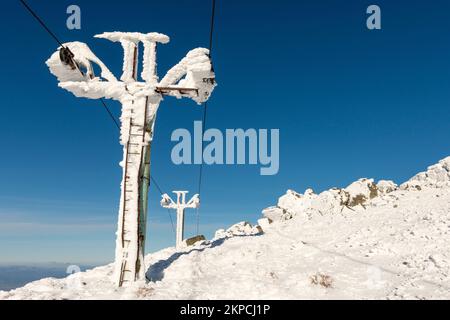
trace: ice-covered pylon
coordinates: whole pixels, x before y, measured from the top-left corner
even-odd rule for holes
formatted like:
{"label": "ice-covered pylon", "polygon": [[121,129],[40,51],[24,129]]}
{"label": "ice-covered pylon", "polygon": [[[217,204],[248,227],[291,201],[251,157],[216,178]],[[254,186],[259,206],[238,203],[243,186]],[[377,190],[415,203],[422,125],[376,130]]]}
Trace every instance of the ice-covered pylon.
{"label": "ice-covered pylon", "polygon": [[185,209],[190,208],[195,209],[199,207],[200,203],[199,195],[197,194],[189,201],[186,204],[186,196],[189,191],[173,191],[173,193],[177,195],[177,202],[175,202],[171,199],[169,195],[165,194],[162,197],[161,206],[168,209],[175,209],[177,212],[177,217],[176,240],[176,247],[177,249],[181,248],[184,237],[184,213]]}
{"label": "ice-covered pylon", "polygon": [[[156,51],[158,42],[164,44],[169,42],[169,36],[157,33],[135,33],[112,32],[100,34],[95,37],[121,43],[124,51],[123,73],[119,81],[83,42],[66,43],[55,52],[46,63],[59,81],[59,86],[71,92],[76,96],[95,99],[106,98],[117,100],[122,103],[121,126],[121,134],[120,141],[123,146],[123,175],[116,248],[115,282],[121,286],[145,279],[144,253],[145,245],[148,199],[148,190],[150,182],[150,151],[157,110],[164,95],[179,97],[189,97],[199,104],[207,100],[216,85],[208,50],[201,48],[192,50],[159,81],[157,74]],[[138,80],[139,43],[143,43],[143,68],[141,74],[142,81]],[[97,77],[94,72],[93,63],[102,71]]]}

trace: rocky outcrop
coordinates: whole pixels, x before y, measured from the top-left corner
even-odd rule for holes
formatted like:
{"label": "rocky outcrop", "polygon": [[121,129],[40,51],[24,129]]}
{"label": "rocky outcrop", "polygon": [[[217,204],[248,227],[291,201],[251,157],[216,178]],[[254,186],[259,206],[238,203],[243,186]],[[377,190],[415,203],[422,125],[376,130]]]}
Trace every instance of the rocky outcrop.
{"label": "rocky outcrop", "polygon": [[258,226],[252,226],[250,223],[246,222],[241,222],[234,225],[226,230],[224,229],[220,229],[216,231],[214,239],[218,239],[225,238],[229,238],[237,236],[251,236],[261,234],[263,231],[261,227],[257,225]]}
{"label": "rocky outcrop", "polygon": [[320,214],[320,215],[341,213],[344,208],[365,207],[370,204],[373,199],[386,195],[398,189],[398,187],[393,181],[381,180],[376,184],[373,179],[362,178],[356,181],[345,188],[333,188],[316,195],[312,189],[307,189],[303,195],[292,190],[288,190],[286,194],[279,198],[277,206],[268,208],[263,210],[263,216],[273,221],[283,221],[298,217],[308,218],[315,214]]}
{"label": "rocky outcrop", "polygon": [[206,240],[205,236],[203,235],[200,235],[184,240],[185,245],[188,246],[192,246],[198,243]]}
{"label": "rocky outcrop", "polygon": [[398,185],[393,182],[394,181],[386,180],[380,180],[377,184],[377,188],[379,193],[382,195],[390,193],[394,191],[398,190]]}
{"label": "rocky outcrop", "polygon": [[411,178],[411,179],[400,186],[401,190],[417,190],[419,191],[424,188],[433,188],[450,187],[450,157],[448,157],[429,167],[426,172],[422,172]]}
{"label": "rocky outcrop", "polygon": [[269,207],[263,210],[262,213],[263,217],[271,220],[272,221],[283,221],[292,219],[293,215],[286,210],[277,206],[272,206],[274,207]]}

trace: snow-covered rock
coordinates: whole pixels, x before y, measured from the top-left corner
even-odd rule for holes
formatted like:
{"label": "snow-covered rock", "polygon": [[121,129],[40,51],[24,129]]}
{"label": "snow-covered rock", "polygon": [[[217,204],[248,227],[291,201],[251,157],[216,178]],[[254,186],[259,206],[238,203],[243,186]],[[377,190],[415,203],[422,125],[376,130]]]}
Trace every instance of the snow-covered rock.
{"label": "snow-covered rock", "polygon": [[204,235],[198,235],[191,238],[187,239],[186,238],[183,242],[182,240],[182,245],[183,247],[187,247],[197,245],[206,242],[206,239]]}
{"label": "snow-covered rock", "polygon": [[387,202],[379,198],[399,189],[393,181],[381,180],[376,184],[373,179],[362,178],[352,183],[345,188],[334,188],[325,191],[319,194],[315,194],[312,189],[307,189],[303,195],[292,190],[288,190],[286,194],[279,198],[277,206],[267,208],[262,211],[264,217],[271,219],[273,221],[280,221],[289,220],[295,217],[300,217],[308,219],[315,215],[340,214],[346,208],[351,209],[357,206],[367,207],[367,205],[384,203]]}
{"label": "snow-covered rock", "polygon": [[291,213],[297,215],[304,213],[311,206],[311,202],[316,196],[312,190],[313,189],[307,189],[303,195],[296,192],[292,190],[288,190],[286,194],[279,199],[278,203],[278,207],[282,208]]}
{"label": "snow-covered rock", "polygon": [[241,222],[232,226],[226,230],[222,229],[217,230],[214,239],[229,238],[237,236],[250,236],[257,235],[262,233],[262,228],[259,226],[252,226],[250,223],[246,222]]}
{"label": "snow-covered rock", "polygon": [[401,189],[406,190],[419,190],[426,187],[437,188],[450,186],[450,156],[438,162],[434,165],[430,166],[426,172],[422,172],[418,174],[413,177],[408,181],[401,185]]}
{"label": "snow-covered rock", "polygon": [[287,220],[292,219],[293,215],[286,210],[276,206],[272,206],[262,210],[262,216],[272,221],[283,221]]}
{"label": "snow-covered rock", "polygon": [[323,192],[318,195],[311,204],[311,206],[308,210],[310,217],[317,214],[321,215],[332,214],[336,214],[341,213],[344,207],[344,203],[348,201],[349,197],[347,193],[346,193],[341,189],[335,188]]}
{"label": "snow-covered rock", "polygon": [[344,207],[353,207],[359,205],[363,206],[378,195],[378,189],[373,180],[374,179],[361,179],[342,189],[334,188],[323,192],[318,195],[314,193],[312,189],[307,189],[304,194],[300,194],[292,190],[288,190],[286,194],[279,198],[277,207],[270,207],[263,210],[263,216],[274,221],[280,221],[292,219],[294,217],[302,217],[306,219],[314,215],[334,214],[341,213]]}
{"label": "snow-covered rock", "polygon": [[388,180],[380,180],[377,184],[376,186],[378,190],[379,194],[384,195],[392,192],[398,189],[398,185],[393,182],[394,181]]}
{"label": "snow-covered rock", "polygon": [[284,220],[288,220],[295,216],[302,215],[307,218],[307,210],[311,205],[312,200],[318,196],[314,194],[313,189],[307,189],[304,194],[300,194],[292,190],[288,190],[286,194],[279,198],[278,203],[276,207],[271,207],[263,210],[263,216],[270,219],[274,221]]}
{"label": "snow-covered rock", "polygon": [[365,205],[370,200],[374,198],[378,195],[378,190],[376,185],[373,179],[368,179],[364,178],[357,181],[351,184],[346,188],[344,190],[346,194],[347,198],[343,202],[346,206],[353,207],[359,205]]}
{"label": "snow-covered rock", "polygon": [[258,220],[258,224],[262,229],[264,231],[270,228],[270,226],[273,222],[273,221],[267,218],[262,218]]}

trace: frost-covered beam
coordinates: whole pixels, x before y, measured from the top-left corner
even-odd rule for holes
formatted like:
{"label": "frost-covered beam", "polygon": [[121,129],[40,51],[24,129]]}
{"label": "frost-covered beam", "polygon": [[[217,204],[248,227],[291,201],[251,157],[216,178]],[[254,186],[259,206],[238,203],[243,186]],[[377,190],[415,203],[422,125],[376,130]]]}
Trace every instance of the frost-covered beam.
{"label": "frost-covered beam", "polygon": [[[97,64],[101,70],[100,76],[106,80],[112,82],[117,82],[116,78],[105,65],[90,49],[85,43],[79,42],[69,42],[63,44],[65,48],[69,49],[73,54],[73,60],[80,66],[82,66],[88,69],[91,68],[91,63]],[[60,47],[55,53],[45,62],[53,75],[55,75],[60,82],[71,81],[86,81],[92,78],[87,75],[82,75],[79,70],[71,68],[70,66],[62,63],[60,57]]]}
{"label": "frost-covered beam", "polygon": [[116,42],[120,42],[124,50],[124,54],[123,73],[121,77],[121,80],[127,83],[137,81],[137,67],[139,47],[139,42],[143,42],[144,47],[143,70],[141,75],[142,79],[146,81],[150,84],[156,84],[157,80],[156,69],[156,45],[158,42],[164,44],[169,42],[169,37],[159,33],[150,33],[146,34],[138,33],[116,32],[107,32],[94,37],[101,38]]}
{"label": "frost-covered beam", "polygon": [[[46,62],[52,74],[56,76],[59,82],[59,86],[76,95],[74,96],[94,99],[103,98],[109,98],[118,100],[123,94],[125,90],[123,83],[119,82],[106,66],[90,49],[85,43],[79,42],[70,42],[64,44],[64,48],[67,48],[73,54],[72,58],[77,67],[75,68],[61,61],[59,48]],[[100,68],[101,72],[100,77],[96,77],[93,73],[92,63],[97,64]],[[87,72],[83,72],[78,68],[84,68]]]}
{"label": "frost-covered beam", "polygon": [[99,99],[103,98],[117,100],[119,101],[123,99],[124,95],[126,92],[126,87],[124,83],[118,82],[113,83],[102,81],[94,80],[89,81],[72,81],[62,82],[58,84],[58,86],[68,91],[69,91],[77,97],[87,98],[92,99]]}
{"label": "frost-covered beam", "polygon": [[158,81],[157,71],[156,56],[157,45],[156,42],[148,41],[143,42],[144,47],[143,70],[141,74],[141,78],[149,84],[156,84]]}
{"label": "frost-covered beam", "polygon": [[215,80],[215,75],[212,69],[211,61],[209,55],[209,50],[204,48],[198,48],[192,50],[176,65],[167,72],[166,76],[162,79],[158,85],[160,87],[167,87],[190,88],[197,90],[197,94],[194,95],[193,92],[184,93],[174,90],[168,91],[167,95],[172,95],[179,98],[183,96],[187,96],[191,98],[199,104],[205,102],[208,98],[216,85]]}
{"label": "frost-covered beam", "polygon": [[204,48],[197,48],[188,52],[185,58],[184,58],[176,65],[169,70],[164,78],[160,81],[159,86],[168,86],[173,85],[180,81],[182,77],[186,75],[188,71],[193,70],[201,70],[211,72],[212,68],[209,56],[209,50]]}

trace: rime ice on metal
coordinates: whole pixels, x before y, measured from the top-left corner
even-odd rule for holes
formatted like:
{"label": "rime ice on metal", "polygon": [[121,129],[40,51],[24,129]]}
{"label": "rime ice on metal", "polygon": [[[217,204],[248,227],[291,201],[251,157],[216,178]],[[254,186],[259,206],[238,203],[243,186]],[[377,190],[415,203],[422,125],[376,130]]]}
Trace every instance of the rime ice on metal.
{"label": "rime ice on metal", "polygon": [[[169,42],[169,36],[157,33],[135,33],[112,32],[100,34],[95,37],[121,43],[124,51],[123,72],[119,81],[106,66],[89,48],[86,44],[79,42],[66,43],[54,53],[46,63],[59,82],[59,86],[71,92],[76,96],[94,99],[105,98],[118,100],[122,105],[120,142],[123,146],[123,174],[116,246],[115,281],[119,286],[145,280],[144,256],[150,171],[150,152],[157,110],[165,95],[181,98],[188,97],[200,104],[207,100],[216,85],[208,50],[201,48],[192,50],[159,81],[157,74],[156,51],[158,42],[164,44]],[[139,43],[143,43],[143,68],[141,74],[142,81],[138,80]],[[94,63],[101,69],[100,75],[94,75]]]}
{"label": "rime ice on metal", "polygon": [[199,207],[200,203],[199,194],[194,195],[191,200],[186,203],[186,196],[189,191],[173,191],[177,196],[177,202],[175,202],[171,199],[169,195],[166,194],[162,195],[161,206],[168,209],[175,209],[177,212],[177,218],[176,241],[176,245],[177,249],[182,248],[182,243],[184,239],[184,213],[185,209],[190,208],[195,209]]}

